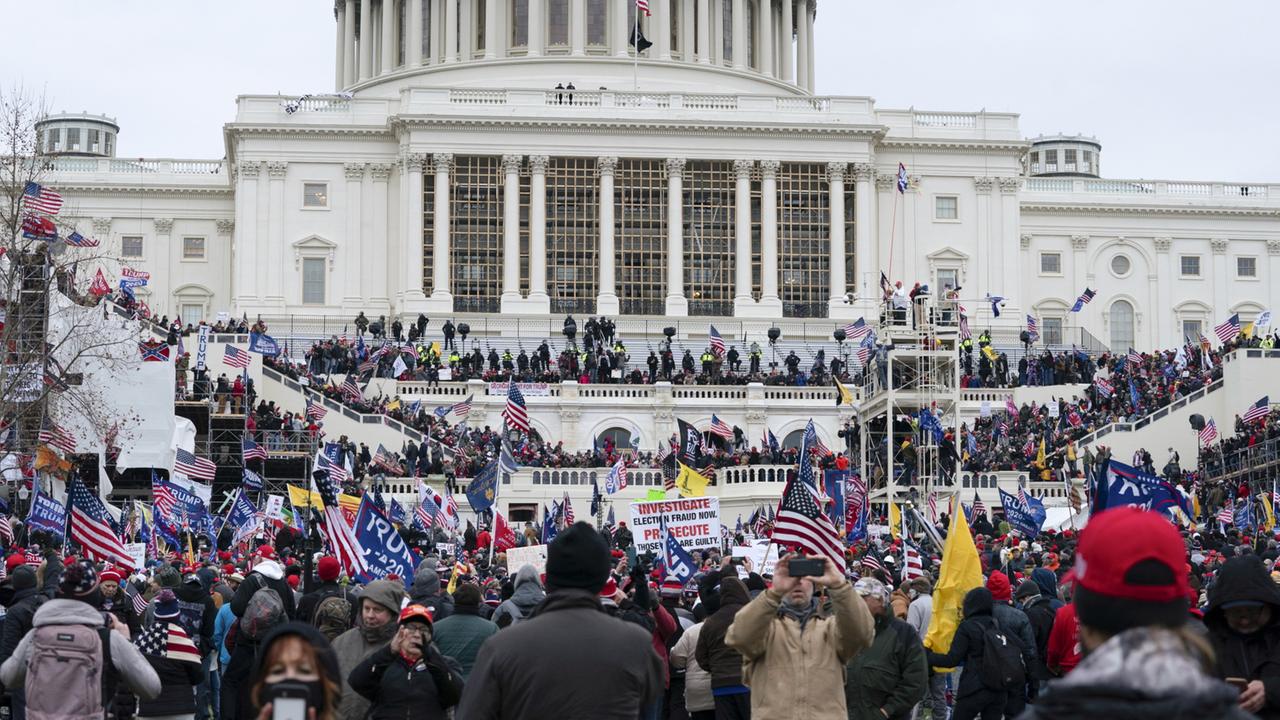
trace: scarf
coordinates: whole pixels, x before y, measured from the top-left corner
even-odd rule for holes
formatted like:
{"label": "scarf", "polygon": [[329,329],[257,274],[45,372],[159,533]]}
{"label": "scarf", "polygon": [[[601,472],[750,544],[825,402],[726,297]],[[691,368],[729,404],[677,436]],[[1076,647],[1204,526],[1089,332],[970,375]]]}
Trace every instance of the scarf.
{"label": "scarf", "polygon": [[789,617],[799,622],[802,632],[808,620],[817,612],[817,603],[816,598],[811,598],[809,602],[806,606],[799,608],[793,606],[784,600],[779,606],[778,612],[778,616],[784,618]]}
{"label": "scarf", "polygon": [[200,664],[202,659],[197,647],[181,626],[160,619],[145,629],[134,641],[139,651],[144,655],[170,659],[176,661]]}

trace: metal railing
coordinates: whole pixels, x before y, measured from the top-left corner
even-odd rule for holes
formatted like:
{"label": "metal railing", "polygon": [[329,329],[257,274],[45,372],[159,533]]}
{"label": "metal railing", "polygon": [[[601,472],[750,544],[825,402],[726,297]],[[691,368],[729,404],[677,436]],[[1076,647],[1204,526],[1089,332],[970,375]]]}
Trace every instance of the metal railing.
{"label": "metal railing", "polygon": [[1134,421],[1121,421],[1108,424],[1084,436],[1079,440],[1078,444],[1081,448],[1114,432],[1130,432],[1138,430],[1202,398],[1209,393],[1215,392],[1223,387],[1223,379],[1219,379],[1206,386],[1197,390]]}

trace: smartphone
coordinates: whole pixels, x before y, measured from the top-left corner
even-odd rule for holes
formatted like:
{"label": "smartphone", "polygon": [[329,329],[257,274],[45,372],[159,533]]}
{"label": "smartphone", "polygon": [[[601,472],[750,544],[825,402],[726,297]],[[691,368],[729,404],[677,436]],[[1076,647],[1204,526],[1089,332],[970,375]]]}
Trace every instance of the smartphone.
{"label": "smartphone", "polygon": [[1225,678],[1225,682],[1235,688],[1240,692],[1242,692],[1247,688],[1249,681],[1244,678],[1229,677]]}
{"label": "smartphone", "polygon": [[274,685],[269,700],[272,704],[272,720],[307,720],[309,691],[305,684],[285,681]]}
{"label": "smartphone", "polygon": [[824,559],[820,558],[805,559],[799,558],[791,560],[788,565],[788,574],[792,577],[812,576],[819,577],[825,574],[825,564]]}

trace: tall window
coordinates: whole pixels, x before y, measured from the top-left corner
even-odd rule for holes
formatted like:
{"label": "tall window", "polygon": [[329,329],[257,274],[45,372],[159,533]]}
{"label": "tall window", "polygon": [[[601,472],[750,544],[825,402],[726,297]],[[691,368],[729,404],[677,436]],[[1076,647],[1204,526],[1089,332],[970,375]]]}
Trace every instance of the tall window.
{"label": "tall window", "polygon": [[589,46],[607,46],[607,31],[608,7],[607,0],[587,0],[586,35],[586,41]]}
{"label": "tall window", "polygon": [[1056,318],[1046,317],[1041,320],[1042,335],[1043,341],[1046,345],[1063,345],[1063,318]]}
{"label": "tall window", "polygon": [[574,158],[552,157],[547,172],[547,273],[552,313],[594,313],[597,290],[598,248],[599,229],[598,220],[598,182],[595,158]]}
{"label": "tall window", "polygon": [[395,42],[396,65],[401,65],[405,64],[407,28],[408,9],[407,2],[400,2],[396,8],[397,16],[395,26],[397,34]]}
{"label": "tall window", "polygon": [[121,255],[127,258],[141,258],[143,255],[143,237],[139,236],[122,236]]}
{"label": "tall window", "polygon": [[487,17],[486,12],[487,0],[474,0],[474,4],[472,12],[472,16],[475,20],[474,25],[474,47],[477,53],[482,55],[486,49],[486,41]]}
{"label": "tall window", "polygon": [[60,129],[55,128],[47,130],[46,152],[52,152],[56,151],[60,136]]}
{"label": "tall window", "polygon": [[549,47],[567,47],[569,43],[569,33],[570,17],[569,0],[547,0],[548,12],[547,39]]}
{"label": "tall window", "polygon": [[302,303],[307,304],[325,304],[325,258],[303,258],[303,292]]}
{"label": "tall window", "polygon": [[689,161],[683,174],[684,192],[684,287],[691,315],[731,316],[733,312],[734,280],[734,238],[736,207],[736,177],[732,162],[712,161]]}
{"label": "tall window", "polygon": [[423,236],[420,240],[423,244],[422,288],[424,293],[429,295],[433,290],[434,244],[434,200],[435,182],[428,165],[424,168],[423,197]]}
{"label": "tall window", "polygon": [[682,18],[682,13],[681,0],[669,0],[670,33],[669,46],[673,55],[680,57],[683,50],[681,43],[681,30],[680,21]]}
{"label": "tall window", "polygon": [[181,316],[184,325],[197,325],[205,316],[203,304],[189,303],[183,303],[181,306]]}
{"label": "tall window", "polygon": [[1203,324],[1201,320],[1187,320],[1185,318],[1182,322],[1182,329],[1185,342],[1197,342],[1203,330]]}
{"label": "tall window", "polygon": [[846,176],[844,200],[844,226],[846,258],[845,262],[846,286],[849,292],[856,292],[857,285],[857,267],[856,244],[856,183]]}
{"label": "tall window", "polygon": [[745,14],[746,40],[747,44],[746,51],[746,65],[750,68],[756,68],[757,64],[757,52],[755,30],[754,32],[757,9],[755,4],[752,0],[748,0],[744,5],[746,11]]}
{"label": "tall window", "polygon": [[204,237],[184,237],[182,247],[182,256],[184,260],[203,260],[206,256],[206,242]]}
{"label": "tall window", "polygon": [[734,57],[735,49],[733,45],[733,4],[732,0],[722,0],[721,7],[721,31],[723,52],[722,57],[724,64],[731,65]]}
{"label": "tall window", "polygon": [[80,129],[76,128],[69,128],[67,131],[67,144],[66,149],[70,151],[80,151]]}
{"label": "tall window", "polygon": [[828,234],[829,200],[825,165],[814,163],[783,163],[778,177],[779,199],[779,239],[780,291],[785,317],[825,317],[830,289],[829,266],[830,244]]}
{"label": "tall window", "polygon": [[1115,352],[1125,352],[1134,345],[1135,327],[1134,308],[1127,300],[1117,300],[1110,306],[1110,347]]}
{"label": "tall window", "polygon": [[93,129],[88,130],[88,151],[95,153],[99,151],[100,137],[101,134],[99,130]]}
{"label": "tall window", "polygon": [[615,218],[615,232],[617,287],[622,313],[660,315],[665,311],[666,282],[667,190],[665,164],[662,160],[644,159],[620,159],[615,174],[616,211]]}
{"label": "tall window", "polygon": [[433,4],[430,0],[408,0],[411,2],[420,2],[422,5],[422,25],[421,36],[422,40],[421,55],[424,62],[431,58],[431,54],[434,48],[431,35],[431,16]]}
{"label": "tall window", "polygon": [[503,204],[502,199],[503,175],[500,158],[491,157],[458,157],[451,176],[450,218],[451,226],[451,283],[454,296],[454,310],[460,312],[498,312],[503,268],[502,252],[503,236]]}
{"label": "tall window", "polygon": [[528,44],[529,12],[528,0],[512,0],[511,11],[511,46],[525,48]]}

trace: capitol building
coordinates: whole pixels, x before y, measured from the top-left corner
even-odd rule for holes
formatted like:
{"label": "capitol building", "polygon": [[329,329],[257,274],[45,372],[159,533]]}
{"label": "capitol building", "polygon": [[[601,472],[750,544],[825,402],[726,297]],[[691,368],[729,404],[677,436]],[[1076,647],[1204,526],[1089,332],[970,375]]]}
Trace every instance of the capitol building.
{"label": "capitol building", "polygon": [[[39,142],[54,159],[45,181],[67,196],[66,214],[131,268],[151,272],[151,284],[138,293],[155,312],[195,322],[226,312],[333,334],[358,313],[468,321],[477,337],[546,337],[566,314],[615,316],[623,333],[655,337],[666,324],[700,344],[712,322],[732,341],[748,342],[776,325],[787,338],[829,338],[834,328],[877,311],[880,278],[958,287],[975,331],[989,326],[1014,335],[1031,313],[1048,343],[1145,350],[1173,347],[1237,312],[1245,323],[1280,300],[1280,187],[1207,179],[1118,179],[1106,177],[1100,140],[1080,136],[1028,136],[1015,112],[880,108],[872,98],[817,96],[814,29],[821,17],[815,0],[649,0],[650,16],[627,0],[338,0],[334,6],[334,93],[305,96],[240,96],[224,130],[225,159],[125,159],[129,129],[104,116],[62,113],[41,122]],[[1080,314],[1068,311],[1086,286],[1098,295]],[[992,318],[987,294],[1006,298],[1001,318]]]}

